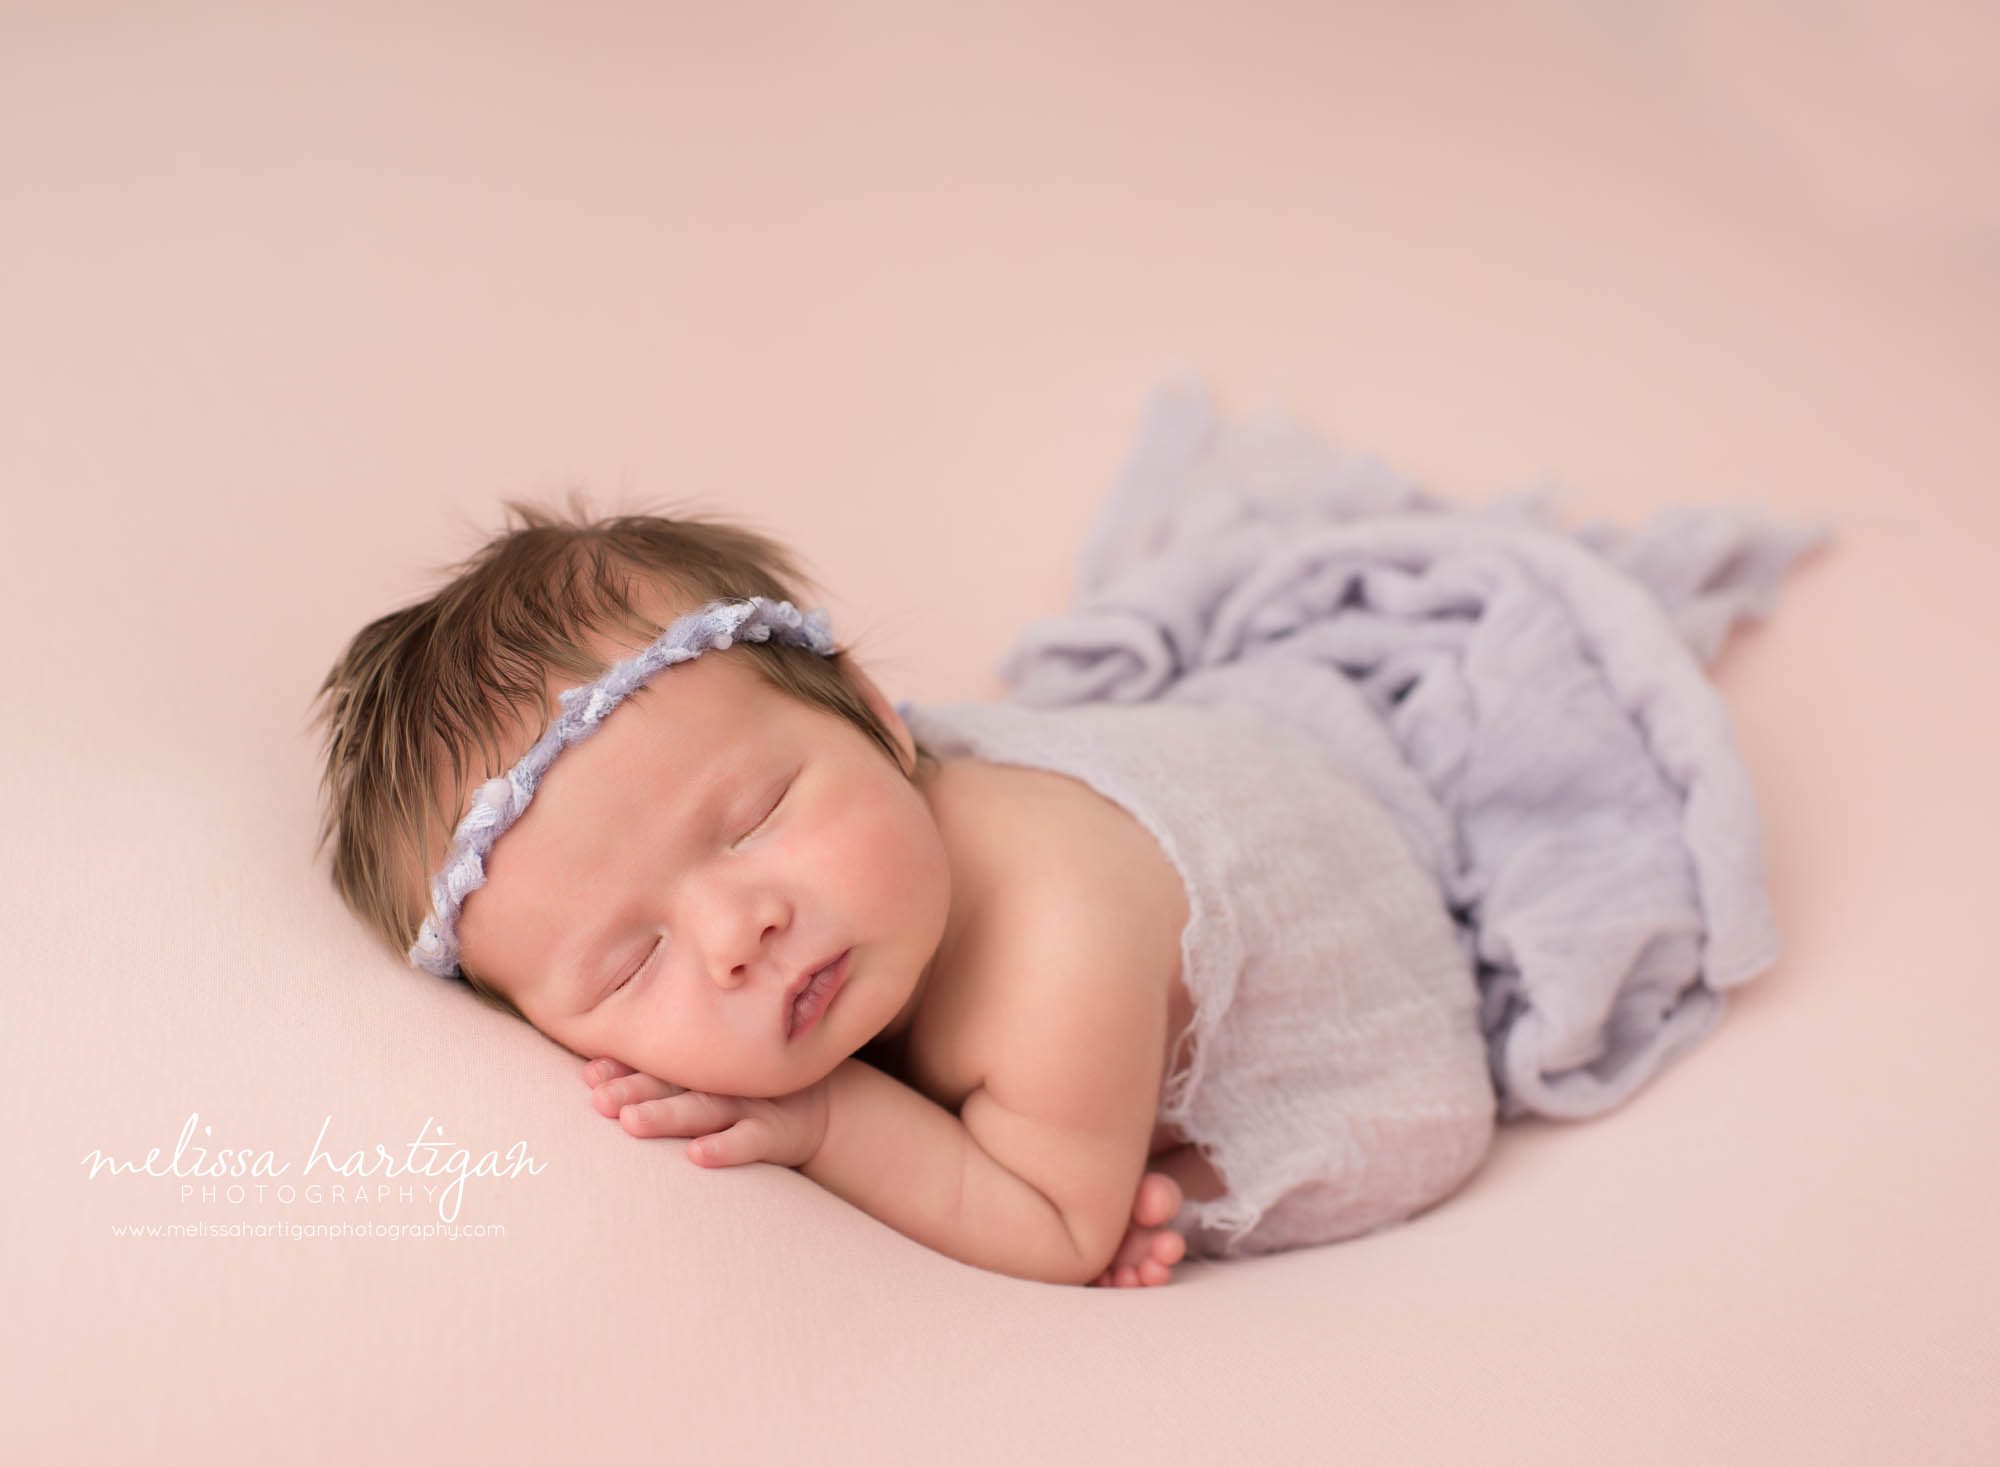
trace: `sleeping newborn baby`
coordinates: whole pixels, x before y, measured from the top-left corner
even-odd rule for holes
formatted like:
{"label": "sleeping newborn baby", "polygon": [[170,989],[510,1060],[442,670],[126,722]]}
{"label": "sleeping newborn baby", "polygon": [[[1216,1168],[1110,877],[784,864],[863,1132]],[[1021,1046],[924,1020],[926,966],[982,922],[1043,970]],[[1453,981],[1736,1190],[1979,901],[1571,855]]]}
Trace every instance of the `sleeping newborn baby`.
{"label": "sleeping newborn baby", "polygon": [[513,505],[522,520],[477,552],[431,598],[378,619],[358,634],[319,690],[327,731],[322,840],[334,839],[333,880],[348,906],[416,966],[457,979],[582,1057],[596,1107],[637,1138],[680,1137],[699,1166],[788,1165],[915,1240],[967,1263],[1026,1279],[1125,1286],[1164,1283],[1186,1249],[1218,1258],[1333,1241],[1401,1221],[1447,1197],[1479,1166],[1495,1114],[1471,975],[1441,902],[1383,814],[1308,740],[1248,708],[1196,703],[1041,710],[1006,705],[896,706],[795,600],[798,567],[775,541],[715,519],[632,516],[594,521]]}

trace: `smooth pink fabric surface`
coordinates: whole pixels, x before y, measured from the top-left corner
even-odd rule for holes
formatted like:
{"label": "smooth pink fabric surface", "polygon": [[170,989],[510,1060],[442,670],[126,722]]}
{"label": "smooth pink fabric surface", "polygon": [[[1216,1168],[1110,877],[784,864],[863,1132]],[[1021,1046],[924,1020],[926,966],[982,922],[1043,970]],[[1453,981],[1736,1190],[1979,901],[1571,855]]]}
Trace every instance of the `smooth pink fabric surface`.
{"label": "smooth pink fabric surface", "polygon": [[[1948,4],[1590,6],[1574,0],[1344,15],[1280,4],[1169,10],[1120,4],[516,8],[10,5],[0,15],[0,471],[7,498],[0,869],[8,971],[0,1092],[12,1120],[0,1361],[0,1460],[49,1461],[1127,1461],[1991,1463],[2000,1453],[1996,987],[1983,920],[1997,824],[1995,375],[2000,369],[2000,40],[1988,9]],[[1601,1121],[1510,1125],[1467,1190],[1408,1228],[1276,1258],[1185,1267],[1159,1291],[1059,1290],[980,1272],[931,1253],[781,1168],[708,1172],[594,1114],[569,1053],[380,952],[339,905],[311,849],[317,764],[304,713],[338,648],[498,524],[501,500],[587,488],[599,509],[701,504],[781,532],[823,579],[833,623],[893,698],[995,697],[992,664],[1025,620],[1064,605],[1076,544],[1163,370],[1201,370],[1235,412],[1277,402],[1444,493],[1472,498],[1553,475],[1581,513],[1630,521],[1684,499],[1839,515],[1842,535],[1716,666],[1762,797],[1784,961],[1743,991],[1703,1049]],[[165,1169],[190,1118],[189,1146],[268,1153],[287,1178],[86,1175],[92,1150]],[[119,1228],[438,1224],[450,1207],[459,1237],[131,1236]],[[376,1149],[435,1167],[361,1200],[327,1166]],[[447,1165],[520,1145],[540,1170],[450,1184]]]}

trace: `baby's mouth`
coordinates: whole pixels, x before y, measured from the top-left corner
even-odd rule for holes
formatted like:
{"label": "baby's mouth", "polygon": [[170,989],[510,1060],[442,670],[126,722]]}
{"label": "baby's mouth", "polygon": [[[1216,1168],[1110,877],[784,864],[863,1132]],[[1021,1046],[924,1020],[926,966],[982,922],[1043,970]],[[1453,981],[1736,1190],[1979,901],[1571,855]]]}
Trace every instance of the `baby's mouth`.
{"label": "baby's mouth", "polygon": [[786,1037],[790,1038],[817,1020],[844,982],[848,966],[849,948],[821,968],[813,972],[787,1008]]}

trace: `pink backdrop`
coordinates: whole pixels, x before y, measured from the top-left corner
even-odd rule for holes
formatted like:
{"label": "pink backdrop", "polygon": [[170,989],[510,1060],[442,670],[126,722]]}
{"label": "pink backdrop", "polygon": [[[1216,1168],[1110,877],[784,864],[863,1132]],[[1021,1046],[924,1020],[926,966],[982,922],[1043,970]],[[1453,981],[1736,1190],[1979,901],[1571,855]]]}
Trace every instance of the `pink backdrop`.
{"label": "pink backdrop", "polygon": [[[12,3],[0,11],[0,483],[6,491],[4,877],[8,1160],[0,1458],[18,1462],[677,1461],[1991,1462],[1999,1460],[1995,966],[1980,931],[2000,798],[1994,767],[2000,256],[2000,27],[1976,4],[1074,5],[96,6]],[[500,499],[586,487],[601,508],[694,501],[780,530],[823,576],[834,621],[895,698],[997,697],[993,664],[1024,620],[1064,604],[1074,550],[1160,377],[1200,370],[1232,413],[1272,404],[1465,500],[1554,476],[1578,515],[1636,522],[1669,501],[1734,502],[1836,520],[1842,537],[1717,664],[1765,810],[1784,961],[1736,997],[1720,1031],[1617,1114],[1587,1125],[1512,1125],[1470,1188],[1414,1225],[1336,1248],[1182,1271],[1164,1291],[1063,1290],[981,1273],[924,1250],[783,1169],[705,1173],[591,1113],[570,1055],[380,954],[338,904],[310,850],[316,769],[304,708],[343,641],[497,524]],[[185,1198],[175,1177],[85,1176],[84,1155],[169,1156],[190,1115],[197,1143],[306,1161],[443,1134],[475,1154],[525,1144],[540,1172],[466,1182],[452,1236],[229,1236],[251,1224],[442,1225],[440,1197]],[[206,1238],[120,1234],[206,1223]]]}

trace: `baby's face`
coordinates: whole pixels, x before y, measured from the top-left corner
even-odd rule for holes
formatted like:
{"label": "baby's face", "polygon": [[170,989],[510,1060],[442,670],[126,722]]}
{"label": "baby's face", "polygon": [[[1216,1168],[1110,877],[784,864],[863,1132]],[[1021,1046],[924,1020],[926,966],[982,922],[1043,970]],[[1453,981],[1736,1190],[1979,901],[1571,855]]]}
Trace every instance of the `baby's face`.
{"label": "baby's face", "polygon": [[[500,837],[485,862],[487,882],[465,900],[458,927],[463,962],[508,995],[535,1026],[583,1058],[607,1057],[687,1088],[755,1098],[787,1094],[816,1082],[903,1016],[921,989],[944,933],[952,895],[949,864],[926,787],[911,782],[863,732],[835,714],[799,703],[765,682],[745,656],[726,648],[662,670],[554,760],[521,818]],[[811,1028],[788,1037],[789,992],[798,978],[847,951],[845,984]],[[899,741],[908,732],[874,685],[850,665],[848,672]]]}

